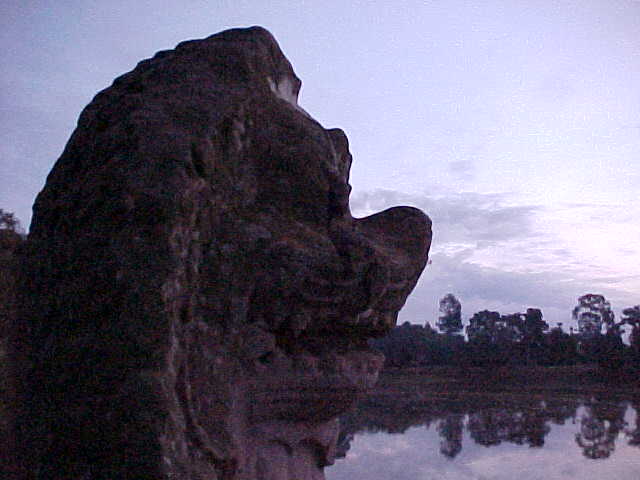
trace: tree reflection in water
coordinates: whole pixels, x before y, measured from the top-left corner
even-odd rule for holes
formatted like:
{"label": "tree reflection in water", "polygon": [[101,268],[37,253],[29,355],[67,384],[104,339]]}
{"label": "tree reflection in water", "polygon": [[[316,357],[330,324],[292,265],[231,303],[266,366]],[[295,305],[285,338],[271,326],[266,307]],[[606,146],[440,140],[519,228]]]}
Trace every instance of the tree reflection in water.
{"label": "tree reflection in water", "polygon": [[626,425],[624,417],[627,409],[627,402],[612,403],[600,402],[592,399],[584,404],[584,412],[581,417],[580,422],[580,432],[576,434],[576,442],[582,449],[585,457],[593,459],[601,459],[608,458],[615,449],[615,442],[619,435]]}
{"label": "tree reflection in water", "polygon": [[460,414],[449,414],[439,421],[438,430],[440,437],[440,452],[445,456],[449,458],[454,458],[462,449],[462,443],[464,423],[464,415]]}
{"label": "tree reflection in water", "polygon": [[630,428],[625,432],[629,439],[629,445],[636,446],[640,446],[640,396],[636,396],[631,400],[631,405],[635,412],[635,423],[634,428]]}
{"label": "tree reflection in water", "polygon": [[504,441],[510,442],[521,445],[526,444],[532,447],[540,447],[544,445],[544,438],[551,428],[546,424],[549,419],[544,410],[521,411],[504,408],[496,409],[490,408],[470,414],[467,427],[473,440],[478,444],[488,446],[497,445]]}
{"label": "tree reflection in water", "polygon": [[589,398],[585,400],[569,397],[559,398],[532,398],[512,397],[508,399],[478,395],[472,397],[436,398],[386,395],[367,399],[342,418],[341,449],[342,457],[346,453],[355,434],[365,432],[404,433],[409,427],[422,426],[429,428],[434,422],[440,439],[440,454],[453,460],[462,450],[465,429],[476,444],[491,447],[505,442],[537,448],[544,447],[546,437],[554,425],[564,425],[569,418],[576,426],[575,442],[585,457],[592,459],[604,459],[609,457],[615,449],[615,443],[622,434],[626,435],[629,445],[640,446],[640,417],[636,415],[634,428],[629,427],[624,418],[629,408],[637,412],[640,407],[640,397],[631,400]]}

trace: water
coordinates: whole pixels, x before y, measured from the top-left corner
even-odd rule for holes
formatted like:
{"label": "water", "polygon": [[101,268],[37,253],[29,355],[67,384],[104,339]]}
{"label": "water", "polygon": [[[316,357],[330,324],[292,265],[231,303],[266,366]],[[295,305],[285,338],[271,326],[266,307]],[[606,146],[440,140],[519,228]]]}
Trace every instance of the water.
{"label": "water", "polygon": [[411,395],[381,395],[365,401],[342,419],[341,449],[347,455],[325,471],[327,480],[525,480],[584,479],[631,480],[640,479],[640,418],[637,414],[640,404],[640,397],[600,393],[592,395],[532,394],[461,392],[451,395],[434,392]]}

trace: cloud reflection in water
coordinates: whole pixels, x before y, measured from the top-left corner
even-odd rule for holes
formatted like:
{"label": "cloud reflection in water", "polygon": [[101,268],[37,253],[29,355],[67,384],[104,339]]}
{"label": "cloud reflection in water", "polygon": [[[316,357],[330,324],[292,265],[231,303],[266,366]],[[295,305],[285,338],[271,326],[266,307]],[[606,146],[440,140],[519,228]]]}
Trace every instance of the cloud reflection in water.
{"label": "cloud reflection in water", "polygon": [[488,404],[468,404],[462,410],[459,402],[450,405],[454,412],[447,411],[447,402],[432,402],[412,411],[395,412],[396,424],[389,423],[395,413],[381,404],[361,406],[343,421],[343,430],[355,429],[355,433],[343,431],[344,441],[353,436],[345,459],[336,460],[336,465],[326,470],[327,480],[514,480],[590,479],[594,478],[623,479],[640,478],[640,452],[637,440],[640,436],[640,420],[636,412],[640,404],[639,400],[569,400],[565,399],[548,401],[530,400],[497,406]]}

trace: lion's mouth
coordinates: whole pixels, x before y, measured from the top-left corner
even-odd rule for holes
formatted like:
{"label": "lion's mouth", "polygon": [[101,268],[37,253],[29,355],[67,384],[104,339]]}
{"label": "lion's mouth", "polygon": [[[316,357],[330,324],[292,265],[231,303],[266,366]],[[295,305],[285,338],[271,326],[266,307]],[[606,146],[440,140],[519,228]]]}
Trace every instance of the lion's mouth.
{"label": "lion's mouth", "polygon": [[301,340],[297,351],[286,355],[277,349],[266,358],[260,359],[260,372],[251,388],[251,416],[254,422],[269,421],[276,419],[291,421],[328,420],[342,412],[375,384],[384,361],[384,356],[368,347],[366,340],[359,339],[355,344],[334,335],[326,336],[324,342]]}
{"label": "lion's mouth", "polygon": [[331,329],[312,327],[293,335],[291,330],[283,328],[275,332],[266,331],[256,326],[249,329],[246,336],[246,357],[255,372],[250,383],[250,392],[252,416],[255,422],[271,419],[282,419],[300,421],[312,419],[329,419],[341,412],[374,385],[384,361],[385,356],[369,347],[368,342],[375,330],[370,324],[359,326],[337,324],[333,321]]}

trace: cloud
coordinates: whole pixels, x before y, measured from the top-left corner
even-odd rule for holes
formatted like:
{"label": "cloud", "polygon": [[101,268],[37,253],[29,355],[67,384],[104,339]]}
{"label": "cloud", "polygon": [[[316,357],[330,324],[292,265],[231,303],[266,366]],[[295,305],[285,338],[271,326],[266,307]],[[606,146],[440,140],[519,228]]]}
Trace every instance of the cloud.
{"label": "cloud", "polygon": [[423,323],[427,321],[433,325],[438,315],[438,300],[448,293],[456,295],[463,304],[463,318],[467,319],[475,312],[484,309],[496,310],[505,313],[521,312],[530,307],[541,308],[548,323],[564,322],[565,328],[573,324],[571,311],[580,296],[588,292],[602,293],[611,301],[617,311],[640,302],[635,296],[636,286],[640,286],[640,277],[627,267],[640,254],[627,243],[627,238],[633,238],[633,229],[625,223],[625,210],[614,205],[584,204],[564,204],[551,207],[515,203],[509,194],[482,193],[420,194],[389,190],[375,190],[354,194],[351,201],[352,211],[358,216],[367,215],[389,207],[403,204],[417,207],[428,213],[433,222],[434,237],[430,255],[431,262],[400,314],[399,322]]}
{"label": "cloud", "polygon": [[412,194],[397,191],[380,189],[372,191],[358,193],[351,198],[351,208],[356,216],[364,216],[397,205],[407,205],[419,208],[426,212],[434,223],[434,237],[439,245],[451,243],[488,246],[506,242],[518,238],[531,238],[539,236],[533,227],[533,220],[540,207],[532,205],[509,205],[505,194],[482,194],[467,192],[444,195]]}
{"label": "cloud", "polygon": [[449,163],[448,168],[449,172],[457,179],[464,182],[473,180],[475,177],[475,166],[472,161],[466,160],[457,160]]}

